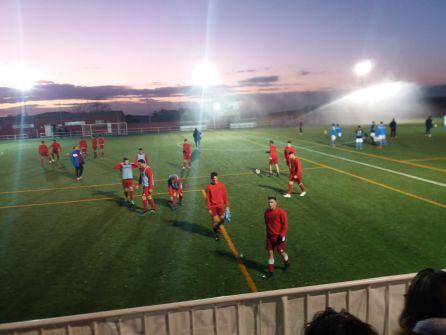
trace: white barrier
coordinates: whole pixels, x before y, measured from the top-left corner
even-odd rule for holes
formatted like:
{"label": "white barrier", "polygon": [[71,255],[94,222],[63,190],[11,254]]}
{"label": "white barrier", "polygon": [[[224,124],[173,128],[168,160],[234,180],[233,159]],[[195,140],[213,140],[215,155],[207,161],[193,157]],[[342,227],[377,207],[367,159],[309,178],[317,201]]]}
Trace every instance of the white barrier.
{"label": "white barrier", "polygon": [[199,124],[195,125],[181,125],[180,127],[180,131],[194,131],[194,129],[198,129],[200,131],[209,129],[207,128],[209,127],[205,124]]}
{"label": "white barrier", "polygon": [[230,123],[229,126],[230,129],[235,129],[250,128],[254,128],[258,125],[257,124],[256,122],[240,122],[236,123]]}
{"label": "white barrier", "polygon": [[404,304],[404,294],[414,274],[401,275],[338,283],[230,296],[152,306],[102,312],[41,320],[12,323],[0,325],[0,335],[120,335],[179,334],[183,335],[206,334],[238,334],[242,335],[259,334],[303,334],[304,325],[310,321],[315,312],[323,310],[329,306],[339,310],[343,308],[374,326],[381,335],[393,334],[398,328],[398,318]]}

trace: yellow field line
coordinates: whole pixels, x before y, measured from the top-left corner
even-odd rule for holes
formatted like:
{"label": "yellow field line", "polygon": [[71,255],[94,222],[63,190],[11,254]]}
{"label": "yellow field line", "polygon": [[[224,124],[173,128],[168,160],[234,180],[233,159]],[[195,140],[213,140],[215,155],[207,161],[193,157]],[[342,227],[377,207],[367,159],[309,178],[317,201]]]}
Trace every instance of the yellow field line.
{"label": "yellow field line", "polygon": [[[393,191],[407,196],[413,198],[423,201],[442,208],[446,208],[446,204],[441,203],[421,196],[404,191],[394,187],[383,184],[367,178],[336,168],[330,166],[325,164],[323,164],[301,157],[302,160],[311,163],[320,167],[323,167],[337,172],[343,174],[356,178],[361,180]],[[253,143],[260,146],[262,145],[258,143],[249,139],[243,137],[239,137],[247,141]]]}
{"label": "yellow field line", "polygon": [[[222,224],[220,227],[220,231],[221,231],[239,267],[239,268],[247,283],[249,288],[250,288],[251,292],[258,292],[258,290],[254,281],[252,277],[249,273],[245,265],[240,257],[238,252],[236,248],[225,228]],[[200,190],[205,198],[206,198],[206,194],[204,190]]]}
{"label": "yellow field line", "polygon": [[446,157],[429,157],[427,158],[423,158],[415,159],[403,160],[407,162],[422,161],[433,161],[442,160],[446,160]]}

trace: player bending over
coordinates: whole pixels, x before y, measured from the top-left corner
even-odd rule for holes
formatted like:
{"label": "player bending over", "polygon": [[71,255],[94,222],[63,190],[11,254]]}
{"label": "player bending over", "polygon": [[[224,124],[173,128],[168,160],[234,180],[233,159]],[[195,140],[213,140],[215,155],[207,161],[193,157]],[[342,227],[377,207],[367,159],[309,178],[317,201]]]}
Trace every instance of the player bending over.
{"label": "player bending over", "polygon": [[220,238],[219,232],[220,226],[226,221],[230,221],[230,216],[229,201],[225,185],[218,181],[218,172],[212,172],[210,176],[211,182],[207,185],[206,190],[206,205],[209,213],[212,219],[212,225],[215,239],[217,242]]}
{"label": "player bending over", "polygon": [[57,141],[55,138],[49,147],[51,149],[51,153],[52,161],[54,162],[55,160],[59,161],[60,155],[62,152],[61,146]]}
{"label": "player bending over", "polygon": [[38,148],[38,151],[40,156],[40,160],[42,167],[44,164],[44,160],[47,159],[49,164],[51,164],[54,162],[49,155],[49,150],[46,144],[45,145],[45,141],[41,141],[41,143]]}
{"label": "player bending over", "polygon": [[183,156],[182,169],[184,170],[187,168],[191,169],[191,147],[189,143],[188,142],[187,138],[184,139],[183,148]]}
{"label": "player bending over", "polygon": [[296,153],[296,149],[292,146],[291,141],[288,141],[286,146],[284,150],[284,156],[288,169],[290,169],[290,165],[289,156],[291,153]]}
{"label": "player bending over", "polygon": [[284,271],[288,270],[290,263],[288,254],[284,250],[286,246],[285,238],[288,228],[288,222],[286,212],[277,206],[277,201],[275,197],[268,197],[268,207],[264,213],[264,219],[266,227],[266,248],[268,252],[268,272],[262,276],[263,279],[267,279],[273,276],[274,272],[274,249],[276,249],[282,257],[284,262]]}
{"label": "player bending over", "polygon": [[272,169],[273,165],[275,166],[276,170],[276,175],[277,177],[280,176],[280,172],[278,164],[278,155],[276,146],[274,144],[273,140],[270,140],[270,146],[269,151],[266,152],[269,153],[269,175],[272,176],[273,174]]}
{"label": "player bending over", "polygon": [[145,152],[144,152],[142,147],[141,146],[138,150],[138,152],[135,156],[135,157],[134,161],[136,165],[137,164],[139,160],[144,160],[146,164],[149,164],[149,160],[148,157]]}
{"label": "player bending over", "polygon": [[304,186],[302,182],[302,170],[300,161],[298,157],[293,153],[291,153],[289,157],[291,166],[290,170],[288,187],[288,191],[289,192],[284,195],[285,198],[291,198],[292,188],[293,190],[293,185],[295,181],[297,182],[301,190],[300,196],[302,197],[306,195],[305,189]]}
{"label": "player bending over", "polygon": [[98,142],[101,154],[101,157],[105,156],[104,155],[105,140],[103,136],[101,135],[99,135],[98,140]]}
{"label": "player bending over", "polygon": [[[141,214],[142,216],[148,213],[153,213],[156,212],[154,201],[152,196],[154,184],[154,182],[152,170],[142,158],[138,162],[138,166],[140,170],[140,177],[136,189],[139,189],[140,186],[142,186],[142,200],[144,209]],[[151,207],[150,212],[149,212],[148,207],[149,202]]]}
{"label": "player bending over", "polygon": [[171,211],[175,211],[177,207],[176,208],[177,200],[179,203],[182,207],[183,191],[182,184],[180,179],[178,175],[174,174],[168,176],[168,184],[169,194],[171,202]]}
{"label": "player bending over", "polygon": [[356,149],[358,150],[362,150],[363,146],[364,133],[359,124],[357,128],[355,131]]}
{"label": "player bending over", "polygon": [[134,204],[134,199],[133,176],[133,169],[138,168],[138,165],[134,163],[130,163],[129,159],[127,158],[123,158],[123,162],[115,164],[113,168],[121,171],[122,183],[123,188],[126,202],[129,202],[129,198],[130,198],[130,202],[133,206]]}

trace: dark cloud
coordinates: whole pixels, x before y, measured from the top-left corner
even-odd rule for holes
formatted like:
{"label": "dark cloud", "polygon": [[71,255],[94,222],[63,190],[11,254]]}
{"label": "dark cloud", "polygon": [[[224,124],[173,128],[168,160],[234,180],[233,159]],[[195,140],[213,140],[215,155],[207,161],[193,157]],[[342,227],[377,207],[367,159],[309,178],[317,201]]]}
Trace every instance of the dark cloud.
{"label": "dark cloud", "polygon": [[240,86],[268,86],[279,81],[279,76],[260,76],[258,77],[254,77],[239,81]]}
{"label": "dark cloud", "polygon": [[325,74],[326,72],[325,70],[321,71],[314,71],[306,70],[302,70],[298,72],[298,75],[303,76],[316,75],[321,74]]}
{"label": "dark cloud", "polygon": [[245,69],[237,71],[235,72],[238,73],[251,73],[261,71],[267,71],[271,68],[269,67],[265,67],[263,68],[255,68]]}

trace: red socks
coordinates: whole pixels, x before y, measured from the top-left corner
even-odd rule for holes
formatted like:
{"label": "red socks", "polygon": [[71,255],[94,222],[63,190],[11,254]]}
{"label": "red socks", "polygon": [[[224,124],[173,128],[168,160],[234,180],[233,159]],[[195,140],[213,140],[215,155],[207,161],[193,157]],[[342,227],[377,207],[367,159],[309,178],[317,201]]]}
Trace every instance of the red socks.
{"label": "red socks", "polygon": [[292,193],[293,185],[289,184],[288,185],[288,193],[291,194]]}

